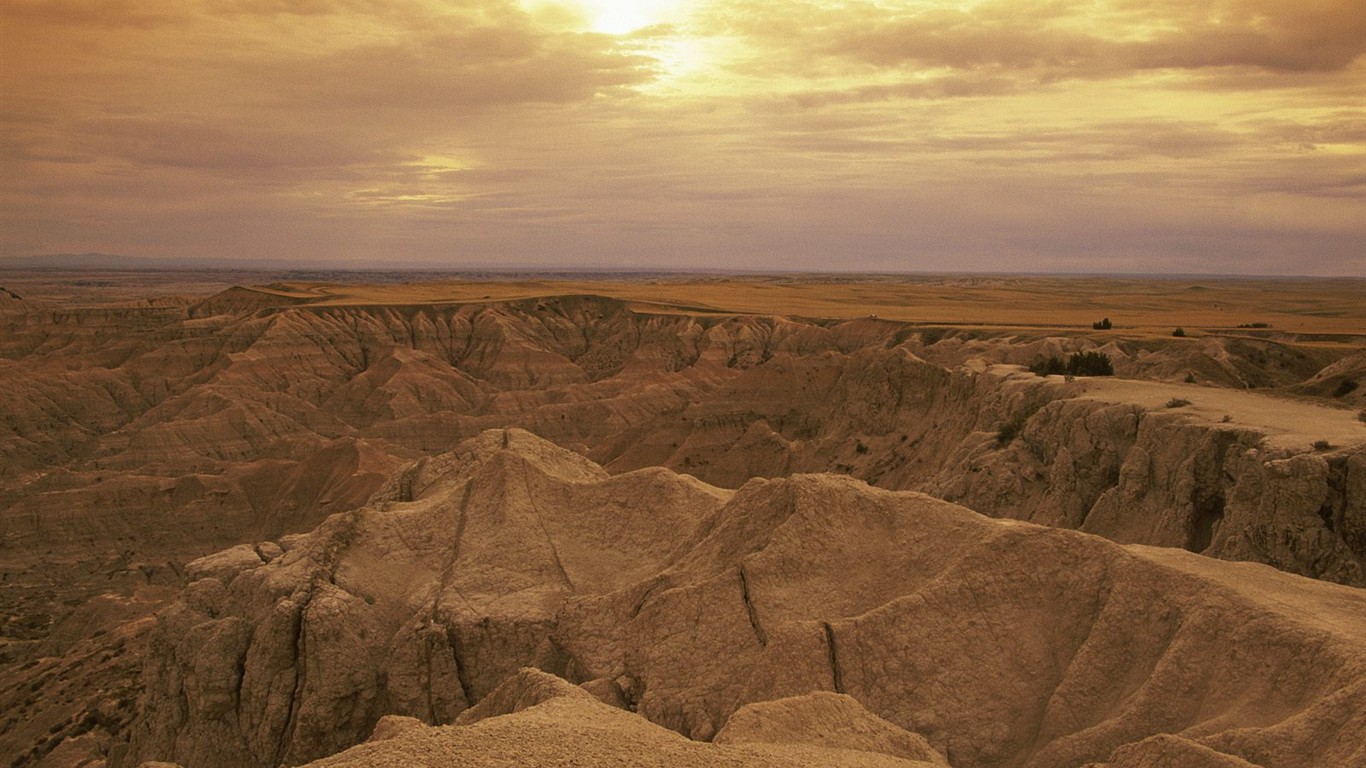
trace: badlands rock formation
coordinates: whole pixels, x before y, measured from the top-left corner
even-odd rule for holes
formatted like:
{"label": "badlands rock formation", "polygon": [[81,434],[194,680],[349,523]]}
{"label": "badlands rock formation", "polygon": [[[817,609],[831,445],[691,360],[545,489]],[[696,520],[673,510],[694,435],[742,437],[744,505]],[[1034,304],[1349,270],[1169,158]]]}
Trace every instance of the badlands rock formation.
{"label": "badlands rock formation", "polygon": [[487,766],[563,764],[569,758],[582,765],[683,766],[850,766],[854,768],[940,768],[947,763],[919,737],[883,721],[846,696],[816,694],[741,709],[714,743],[697,742],[591,698],[580,689],[543,672],[523,669],[466,716],[494,701],[504,705],[479,712],[481,717],[459,720],[455,727],[429,728],[414,719],[390,717],[382,721],[367,743],[309,766],[341,768],[349,766]]}
{"label": "badlands rock formation", "polygon": [[[819,474],[750,482],[732,493],[659,468],[612,476],[585,459],[519,430],[492,430],[402,473],[361,510],[332,516],[313,532],[254,559],[239,550],[194,565],[198,578],[157,619],[146,666],[144,706],[125,765],[158,758],[196,767],[300,764],[362,743],[386,714],[465,726],[443,729],[388,728],[402,733],[323,764],[397,764],[415,755],[467,750],[492,764],[516,754],[531,764],[551,764],[537,728],[584,746],[587,732],[613,734],[602,743],[615,756],[634,739],[657,762],[743,764],[755,743],[776,737],[793,749],[877,749],[874,760],[945,758],[953,766],[1039,766],[1188,764],[1282,766],[1354,765],[1366,757],[1366,594],[1358,589],[1293,576],[1259,564],[1222,562],[1175,549],[1120,545],[1089,534],[990,518],[922,494],[879,490],[847,477]],[[578,696],[537,678],[522,667],[536,667],[585,688]],[[814,723],[851,718],[860,723],[834,739]],[[688,744],[648,723],[718,747]],[[615,713],[597,699],[618,702],[633,713]]]}
{"label": "badlands rock formation", "polygon": [[[572,296],[483,304],[400,306],[315,306],[284,290],[235,288],[190,307],[52,310],[0,313],[0,366],[8,391],[0,417],[0,543],[59,570],[101,555],[115,580],[180,579],[176,570],[188,559],[231,545],[309,529],[329,513],[357,507],[402,463],[445,450],[486,428],[521,427],[588,456],[614,473],[662,465],[725,487],[737,487],[752,477],[835,470],[890,489],[925,489],[989,513],[1078,528],[1128,463],[1137,472],[1175,427],[1127,401],[1079,401],[1061,381],[1019,380],[962,364],[974,360],[1022,362],[1095,344],[1087,339],[929,330],[870,319],[839,322],[637,310],[619,300]],[[1242,523],[1215,531],[1215,498],[1232,499],[1242,467],[1203,473],[1198,487],[1156,488],[1148,506],[1173,511],[1176,520],[1091,523],[1094,532],[1267,562],[1307,575],[1361,584],[1359,514],[1349,460],[1341,453],[1326,457],[1320,481],[1293,504],[1291,531],[1248,531]],[[1278,384],[1300,384],[1350,361],[1318,347],[1244,338],[1204,338],[1186,345],[1109,339],[1103,347],[1123,374],[1173,376],[1244,385],[1243,368],[1266,369]],[[1211,467],[1256,448],[1261,432],[1196,424],[1179,438]],[[1024,440],[1001,444],[991,438],[1017,420]],[[1193,456],[1170,450],[1151,471]],[[1366,431],[1344,410],[1339,417],[1363,439]],[[1248,467],[1286,456],[1259,451]],[[1306,435],[1293,450],[1306,452],[1317,437]]]}
{"label": "badlands rock formation", "polygon": [[[334,514],[358,509],[387,482],[391,501],[412,494],[446,451],[489,428],[523,427],[598,464],[610,475],[671,470],[732,490],[754,479],[833,471],[887,489],[920,490],[994,516],[1092,532],[1120,542],[1180,547],[1210,556],[1267,563],[1294,574],[1361,586],[1366,548],[1366,428],[1354,414],[1363,405],[1361,347],[1262,331],[1175,340],[1073,332],[915,326],[871,318],[840,320],[734,314],[581,295],[458,303],[332,303],[283,285],[232,289],[196,302],[164,297],[74,307],[24,289],[0,297],[0,614],[0,752],[35,762],[68,754],[107,755],[118,749],[133,716],[149,614],[188,582],[212,575],[226,585],[235,569],[278,560],[277,551]],[[1140,378],[1143,390],[1093,389],[1093,384],[1027,375],[1016,365],[1093,347],[1111,356],[1120,375]],[[1248,386],[1315,398],[1306,411],[1263,423],[1266,404]],[[428,707],[443,716],[465,705],[452,694]],[[660,561],[640,562],[630,578],[657,571]],[[231,553],[186,568],[195,559],[234,547]],[[1193,401],[1188,407],[1166,408],[1172,397]]]}

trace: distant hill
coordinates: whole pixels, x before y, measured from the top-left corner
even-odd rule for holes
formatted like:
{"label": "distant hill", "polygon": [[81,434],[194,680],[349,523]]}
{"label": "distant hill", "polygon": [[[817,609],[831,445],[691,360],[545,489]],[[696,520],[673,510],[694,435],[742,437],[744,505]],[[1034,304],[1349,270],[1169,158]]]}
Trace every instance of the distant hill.
{"label": "distant hill", "polygon": [[198,260],[175,258],[135,256],[88,252],[84,253],[66,253],[20,256],[0,256],[0,270],[33,270],[38,269],[100,271],[226,270],[264,271],[334,269],[345,269],[342,265],[321,261],[291,261],[283,264],[279,260],[265,259]]}
{"label": "distant hill", "polygon": [[182,267],[184,263],[171,259],[160,259],[89,252],[87,253],[69,253],[0,257],[0,270],[55,269],[108,270],[156,270]]}

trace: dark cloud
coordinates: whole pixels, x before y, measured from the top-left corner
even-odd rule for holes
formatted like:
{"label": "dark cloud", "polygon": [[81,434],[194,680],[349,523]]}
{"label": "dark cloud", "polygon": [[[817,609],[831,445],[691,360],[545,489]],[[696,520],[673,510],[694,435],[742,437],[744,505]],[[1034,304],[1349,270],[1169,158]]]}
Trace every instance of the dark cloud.
{"label": "dark cloud", "polygon": [[431,112],[466,112],[476,108],[528,102],[564,102],[584,99],[603,89],[643,82],[651,77],[650,60],[618,52],[589,36],[536,34],[534,30],[476,27],[410,35],[399,41],[358,46],[285,63],[255,61],[250,64],[251,77],[264,85],[281,106],[324,109],[334,105],[345,105],[347,109],[407,109]]}
{"label": "dark cloud", "polygon": [[[108,162],[282,175],[301,170],[374,163],[409,151],[413,143],[463,129],[483,111],[534,102],[565,103],[589,99],[602,90],[640,83],[652,77],[651,60],[619,50],[612,39],[538,28],[510,2],[420,4],[242,2],[220,6],[188,27],[163,34],[142,29],[137,40],[113,32],[95,37],[84,31],[86,18],[108,10],[116,19],[130,20],[107,4],[64,0],[62,6],[25,4],[15,24],[32,23],[42,10],[41,24],[67,24],[40,42],[16,38],[9,54],[16,64],[0,76],[17,133],[5,155],[11,160],[98,158]],[[287,12],[297,17],[283,29],[222,20],[247,12],[259,15]],[[312,14],[338,15],[348,5],[357,11],[316,29]]]}
{"label": "dark cloud", "polygon": [[1275,0],[1195,0],[1181,3],[1116,0],[1085,2],[1061,0],[996,0],[965,7],[938,7],[924,4],[840,5],[809,3],[800,13],[739,3],[722,6],[709,17],[712,31],[738,35],[775,47],[881,67],[909,66],[973,71],[993,70],[1029,73],[1038,78],[1115,76],[1136,70],[1252,67],[1281,72],[1340,72],[1366,52],[1366,3],[1313,1],[1292,3]]}

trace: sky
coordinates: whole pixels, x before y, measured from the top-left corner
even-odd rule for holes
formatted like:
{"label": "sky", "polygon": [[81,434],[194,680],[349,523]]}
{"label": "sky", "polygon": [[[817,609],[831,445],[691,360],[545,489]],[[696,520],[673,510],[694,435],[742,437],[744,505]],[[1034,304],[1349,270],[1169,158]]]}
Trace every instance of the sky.
{"label": "sky", "polygon": [[1366,275],[1366,3],[1361,0],[639,0],[0,0],[0,255],[95,251],[203,263],[242,260],[358,266],[917,271]]}

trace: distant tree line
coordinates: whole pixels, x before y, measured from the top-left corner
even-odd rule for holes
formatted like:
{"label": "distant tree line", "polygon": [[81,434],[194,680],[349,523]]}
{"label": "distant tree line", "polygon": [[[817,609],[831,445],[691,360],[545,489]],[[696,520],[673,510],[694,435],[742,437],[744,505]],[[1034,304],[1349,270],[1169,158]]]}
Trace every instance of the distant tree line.
{"label": "distant tree line", "polygon": [[1091,351],[1071,354],[1065,361],[1061,358],[1054,356],[1043,358],[1030,365],[1028,370],[1040,376],[1055,375],[1090,376],[1113,376],[1113,364],[1107,354]]}

